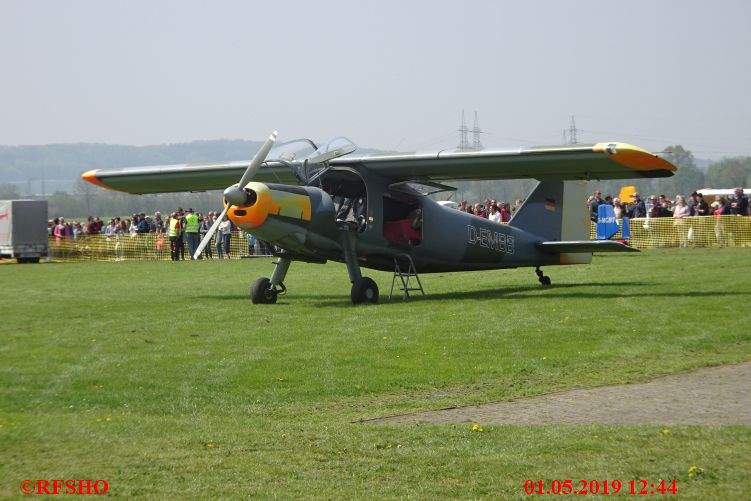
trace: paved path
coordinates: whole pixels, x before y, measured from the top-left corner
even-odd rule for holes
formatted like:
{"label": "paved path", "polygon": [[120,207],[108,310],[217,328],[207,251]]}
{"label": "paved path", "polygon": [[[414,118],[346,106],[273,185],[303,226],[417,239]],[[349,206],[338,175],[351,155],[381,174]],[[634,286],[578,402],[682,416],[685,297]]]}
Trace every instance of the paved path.
{"label": "paved path", "polygon": [[482,405],[438,410],[383,418],[369,421],[379,423],[416,423],[433,424],[473,422],[483,424],[657,424],[661,425],[692,424],[751,424],[751,361],[739,364],[698,369],[690,372],[659,377],[645,383],[579,389],[508,401],[496,402]]}

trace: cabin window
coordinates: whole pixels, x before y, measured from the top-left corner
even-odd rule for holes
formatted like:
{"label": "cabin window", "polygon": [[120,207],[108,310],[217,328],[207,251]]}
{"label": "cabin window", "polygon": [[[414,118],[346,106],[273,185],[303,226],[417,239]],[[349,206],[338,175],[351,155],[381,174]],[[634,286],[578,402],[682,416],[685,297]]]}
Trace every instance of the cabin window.
{"label": "cabin window", "polygon": [[385,194],[383,198],[383,235],[386,240],[400,245],[411,246],[416,246],[420,244],[422,240],[422,209],[418,198],[406,194],[389,192]]}

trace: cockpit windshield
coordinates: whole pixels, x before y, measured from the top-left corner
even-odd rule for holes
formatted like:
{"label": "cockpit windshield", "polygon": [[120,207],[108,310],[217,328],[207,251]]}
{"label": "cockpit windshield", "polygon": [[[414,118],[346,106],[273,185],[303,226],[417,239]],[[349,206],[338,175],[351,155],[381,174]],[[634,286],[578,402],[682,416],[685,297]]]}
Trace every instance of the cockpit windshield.
{"label": "cockpit windshield", "polygon": [[266,158],[267,162],[279,161],[290,163],[302,161],[307,159],[309,163],[321,163],[351,153],[358,148],[352,141],[344,137],[336,137],[319,147],[312,141],[308,139],[298,139],[275,145],[270,151]]}
{"label": "cockpit windshield", "polygon": [[302,161],[316,152],[318,147],[315,143],[308,139],[297,139],[275,145],[270,151],[266,158],[267,162],[279,161],[289,163]]}
{"label": "cockpit windshield", "polygon": [[351,141],[344,137],[336,137],[320,147],[308,159],[309,163],[320,163],[349,154],[355,151],[358,147]]}
{"label": "cockpit windshield", "polygon": [[356,144],[344,137],[336,137],[318,148],[313,141],[306,139],[299,139],[279,144],[273,147],[266,158],[265,164],[281,163],[289,167],[298,181],[304,184],[309,183],[316,173],[321,172],[326,167],[329,160],[351,153],[357,149]]}

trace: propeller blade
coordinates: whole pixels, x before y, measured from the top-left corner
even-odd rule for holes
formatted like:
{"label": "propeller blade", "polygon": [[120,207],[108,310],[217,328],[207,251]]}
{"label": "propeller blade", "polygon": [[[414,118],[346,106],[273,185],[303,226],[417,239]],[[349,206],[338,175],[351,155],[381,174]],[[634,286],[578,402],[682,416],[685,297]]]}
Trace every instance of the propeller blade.
{"label": "propeller blade", "polygon": [[245,194],[243,190],[245,186],[254,176],[258,170],[276,141],[278,131],[273,131],[269,137],[254,156],[236,188],[234,185],[225,190],[225,197],[227,204],[222,212],[217,218],[199,245],[193,257],[197,260],[212,238],[222,220],[234,202],[244,198]]}
{"label": "propeller blade", "polygon": [[195,252],[193,258],[198,259],[202,253],[205,248],[208,244],[218,228],[219,225],[228,211],[230,207],[229,203],[217,218],[213,224],[200,243]]}
{"label": "propeller blade", "polygon": [[273,131],[269,137],[256,154],[251,161],[239,182],[239,188],[243,189],[248,182],[253,178],[268,154],[275,142],[278,134],[277,131]]}

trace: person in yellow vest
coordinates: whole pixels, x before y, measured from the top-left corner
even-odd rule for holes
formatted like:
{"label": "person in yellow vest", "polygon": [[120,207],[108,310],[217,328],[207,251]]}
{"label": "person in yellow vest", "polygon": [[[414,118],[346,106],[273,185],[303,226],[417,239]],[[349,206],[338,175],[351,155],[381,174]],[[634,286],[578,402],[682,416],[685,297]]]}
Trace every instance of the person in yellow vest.
{"label": "person in yellow vest", "polygon": [[170,213],[170,218],[168,222],[168,233],[170,244],[171,258],[174,262],[179,260],[179,241],[181,238],[180,225],[180,221],[176,212]]}
{"label": "person in yellow vest", "polygon": [[200,226],[200,221],[198,215],[195,214],[193,209],[189,208],[185,217],[185,232],[188,243],[188,246],[190,254],[190,259],[194,259],[194,255],[198,247],[200,240],[199,236]]}

